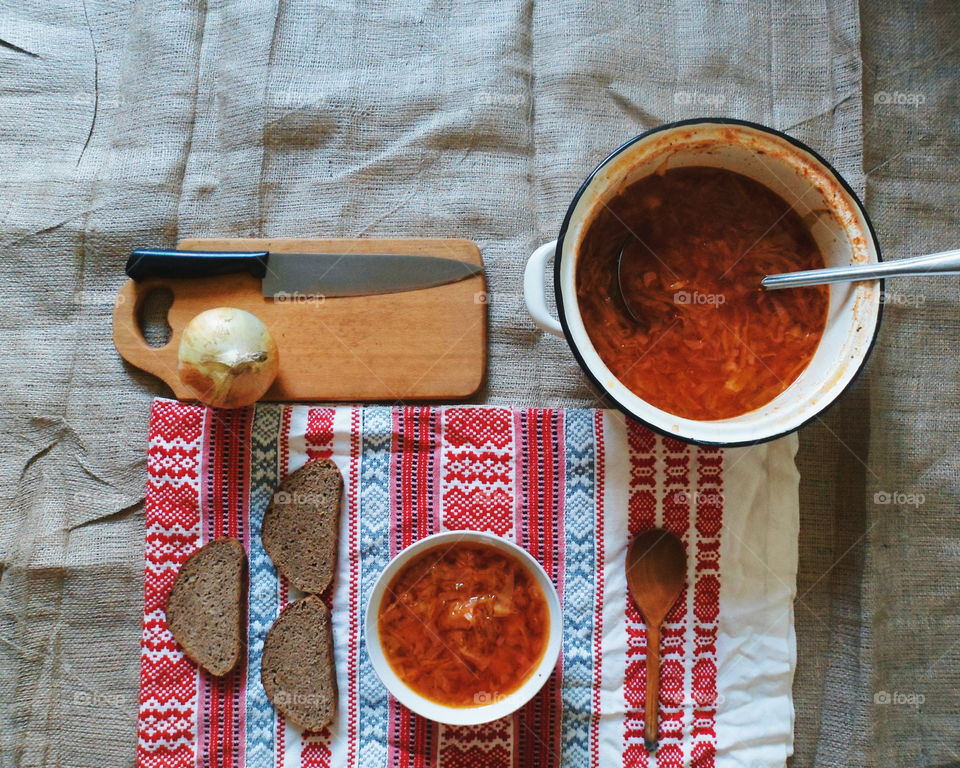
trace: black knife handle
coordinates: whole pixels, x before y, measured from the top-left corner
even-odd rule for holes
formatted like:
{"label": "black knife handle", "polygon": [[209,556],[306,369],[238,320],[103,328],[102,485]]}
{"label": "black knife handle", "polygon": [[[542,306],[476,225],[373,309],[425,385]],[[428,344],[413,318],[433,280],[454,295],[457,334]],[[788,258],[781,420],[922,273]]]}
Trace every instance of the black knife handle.
{"label": "black knife handle", "polygon": [[238,273],[246,273],[258,278],[266,276],[268,252],[191,251],[166,249],[136,249],[131,254],[126,265],[126,274],[135,281],[153,277],[168,278],[189,278],[204,277]]}

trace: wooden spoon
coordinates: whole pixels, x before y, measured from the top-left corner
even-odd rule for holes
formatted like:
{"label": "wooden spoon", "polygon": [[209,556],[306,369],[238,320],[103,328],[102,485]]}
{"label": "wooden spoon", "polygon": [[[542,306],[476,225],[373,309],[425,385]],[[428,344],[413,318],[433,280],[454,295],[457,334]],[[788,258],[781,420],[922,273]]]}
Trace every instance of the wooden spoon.
{"label": "wooden spoon", "polygon": [[660,650],[660,628],[666,616],[678,598],[683,588],[686,574],[686,552],[683,544],[677,536],[663,529],[653,529],[637,535],[627,551],[626,571],[628,588],[647,626],[645,727],[644,736],[646,750],[652,754],[657,749],[659,708]]}

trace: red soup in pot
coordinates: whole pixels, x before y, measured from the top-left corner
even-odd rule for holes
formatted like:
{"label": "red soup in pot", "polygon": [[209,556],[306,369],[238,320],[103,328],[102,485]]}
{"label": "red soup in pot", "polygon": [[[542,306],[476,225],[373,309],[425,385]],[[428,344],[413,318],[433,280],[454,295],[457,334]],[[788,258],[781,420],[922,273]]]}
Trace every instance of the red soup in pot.
{"label": "red soup in pot", "polygon": [[[652,174],[628,186],[597,212],[588,224],[581,245],[576,277],[577,298],[583,322],[594,348],[613,374],[635,394],[664,411],[695,420],[715,420],[737,416],[765,405],[785,390],[805,369],[815,353],[826,324],[829,294],[826,286],[767,291],[760,287],[762,277],[771,274],[824,267],[824,260],[806,224],[788,202],[757,181],[728,170],[706,167],[683,167]],[[617,257],[622,246],[624,250],[618,281]],[[631,317],[624,304],[625,296],[638,319]]]}
{"label": "red soup in pot", "polygon": [[535,671],[545,652],[549,635],[549,609],[543,592],[532,573],[520,559],[492,545],[474,542],[459,542],[451,546],[439,545],[416,556],[395,575],[386,589],[378,615],[379,640],[387,662],[400,679],[421,696],[446,706],[469,707],[490,704],[518,689]]}

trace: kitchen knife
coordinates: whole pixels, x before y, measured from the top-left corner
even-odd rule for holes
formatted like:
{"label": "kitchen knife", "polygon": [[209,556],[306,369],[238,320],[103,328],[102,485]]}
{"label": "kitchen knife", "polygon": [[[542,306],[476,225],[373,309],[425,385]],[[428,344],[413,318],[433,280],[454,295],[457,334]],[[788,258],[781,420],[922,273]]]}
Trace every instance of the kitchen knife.
{"label": "kitchen knife", "polygon": [[131,253],[126,266],[126,274],[136,282],[150,277],[171,278],[194,278],[239,273],[246,273],[262,279],[261,287],[264,297],[271,298],[305,295],[331,297],[366,295],[409,291],[442,285],[466,279],[483,273],[483,266],[443,257],[393,254],[351,254],[317,253],[303,254],[280,252],[191,251],[156,249],[137,249]]}

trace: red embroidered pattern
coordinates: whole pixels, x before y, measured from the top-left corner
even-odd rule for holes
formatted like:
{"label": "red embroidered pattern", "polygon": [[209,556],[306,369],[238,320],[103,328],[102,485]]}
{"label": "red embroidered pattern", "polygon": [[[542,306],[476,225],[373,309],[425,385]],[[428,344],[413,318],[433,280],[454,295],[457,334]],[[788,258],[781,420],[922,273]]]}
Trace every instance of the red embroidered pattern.
{"label": "red embroidered pattern", "polygon": [[[630,451],[629,532],[631,536],[659,525],[679,535],[686,545],[694,581],[692,588],[689,583],[665,622],[662,635],[660,737],[656,765],[674,768],[692,763],[697,768],[712,768],[716,751],[716,641],[719,610],[719,536],[722,523],[722,454],[715,449],[695,448],[668,438],[659,438],[641,426],[628,422],[627,434]],[[627,713],[624,729],[624,764],[644,767],[652,762],[643,745],[645,691],[646,631],[636,607],[628,595],[626,608],[628,638],[624,690]],[[657,465],[662,468],[662,514],[657,518]],[[693,733],[694,740],[689,756],[684,754],[683,736]],[[685,649],[691,633],[694,640],[693,659],[687,657]],[[692,455],[697,473],[696,483],[691,482]],[[691,511],[696,514],[692,527]]]}
{"label": "red embroidered pattern", "polygon": [[[441,489],[444,529],[486,530],[512,538],[515,517],[516,471],[514,413],[508,409],[480,408],[447,408],[443,413],[441,450],[443,458]],[[443,768],[465,768],[476,766],[491,768],[510,768],[513,764],[515,721],[516,717],[481,726],[439,726],[437,763]]]}
{"label": "red embroidered pattern", "polygon": [[[380,464],[361,465],[363,409],[283,407],[271,416],[277,435],[278,476],[289,474],[291,430],[306,436],[293,444],[311,460],[333,455],[336,423],[351,432],[338,449],[347,484],[342,565],[349,572],[337,597],[349,604],[342,620],[346,697],[335,742],[329,732],[304,735],[299,755],[301,768],[326,768],[337,762],[356,767],[369,745],[359,691],[370,681],[358,680],[362,635],[361,556],[370,543],[361,535],[360,492],[366,481],[379,484],[382,503],[365,506],[363,515],[389,515],[389,550],[394,552],[439,529],[477,528],[512,537],[537,557],[559,587],[587,583],[591,599],[580,612],[589,628],[580,655],[563,657],[581,676],[582,704],[575,705],[580,721],[563,719],[558,675],[521,711],[496,723],[473,727],[443,727],[416,716],[393,700],[377,705],[386,762],[391,768],[527,767],[560,765],[560,743],[582,750],[583,760],[596,768],[621,738],[623,765],[715,768],[717,744],[717,647],[720,589],[720,546],[723,521],[723,455],[719,450],[689,447],[627,422],[627,527],[631,535],[660,524],[680,534],[688,547],[690,585],[663,627],[661,743],[656,761],[643,748],[646,632],[631,600],[627,599],[623,726],[600,710],[612,693],[602,685],[621,670],[603,673],[603,635],[606,515],[619,527],[620,509],[606,509],[609,474],[619,483],[620,464],[607,468],[607,451],[621,449],[619,421],[604,412],[591,412],[589,422],[576,421],[561,410],[539,409],[403,407],[379,415],[372,446]],[[251,410],[222,412],[166,401],[156,401],[151,420],[148,456],[146,557],[138,761],[147,768],[243,767],[245,731],[244,669],[226,680],[199,680],[195,666],[183,658],[165,624],[163,606],[180,564],[204,540],[231,534],[246,542],[250,460],[263,460],[261,452],[250,456]],[[564,560],[564,546],[574,534],[579,547],[594,547],[593,585],[583,574],[569,583],[574,561]],[[574,500],[590,494],[583,519],[592,527],[577,528],[564,505],[567,492]],[[278,768],[287,762],[284,724],[278,716],[274,752]],[[278,584],[281,607],[287,603],[288,587]]]}
{"label": "red embroidered pattern", "polygon": [[147,768],[184,768],[193,765],[196,734],[197,672],[195,666],[182,655],[166,624],[164,606],[176,574],[186,557],[199,545],[200,531],[200,460],[203,432],[203,411],[183,407],[178,403],[162,401],[155,404],[150,422],[145,510],[146,519],[144,617],[141,645],[141,686],[139,703],[138,764]]}
{"label": "red embroidered pattern", "polygon": [[[548,409],[530,409],[521,414],[520,495],[523,500],[517,531],[518,543],[539,560],[556,587],[562,604],[562,530],[565,464],[562,415],[559,411]],[[562,657],[554,673],[536,696],[516,714],[516,757],[520,765],[554,765],[560,762],[560,724],[562,704],[558,682],[562,669]]]}
{"label": "red embroidered pattern", "polygon": [[[440,410],[427,407],[405,407],[395,410],[393,418],[393,439],[390,480],[391,500],[391,551],[395,554],[416,541],[437,531],[439,527],[437,504],[441,452],[440,435]],[[390,697],[388,731],[390,741],[388,764],[397,768],[421,768],[426,765],[437,739],[438,724],[414,714]]]}
{"label": "red embroidered pattern", "polygon": [[[626,702],[626,712],[624,724],[624,764],[631,766],[648,766],[649,757],[645,747],[643,734],[646,681],[646,631],[634,601],[627,594],[625,604],[627,640],[624,694]],[[628,419],[626,423],[628,444],[630,452],[630,472],[628,490],[628,534],[632,537],[657,525],[656,435]]]}
{"label": "red embroidered pattern", "polygon": [[596,587],[594,597],[595,602],[593,643],[594,647],[594,677],[592,689],[592,707],[590,725],[591,767],[596,768],[599,764],[599,726],[601,714],[600,691],[602,676],[602,622],[604,594],[604,523],[606,511],[605,506],[605,444],[603,426],[603,412],[597,411],[594,417],[594,433],[596,458]]}
{"label": "red embroidered pattern", "polygon": [[307,417],[307,424],[305,436],[308,461],[320,458],[330,458],[333,454],[334,423],[335,413],[335,408],[310,408]]}
{"label": "red embroidered pattern", "polygon": [[513,413],[508,409],[482,408],[446,409],[444,416],[443,517],[444,527],[449,530],[468,529],[490,531],[499,535],[509,535],[514,528],[513,459],[512,451],[513,433]]}
{"label": "red embroidered pattern", "polygon": [[697,455],[697,491],[696,502],[698,538],[696,552],[696,565],[697,581],[694,596],[695,636],[693,672],[693,696],[695,703],[693,729],[693,768],[714,768],[717,738],[716,725],[717,703],[717,645],[720,598],[720,535],[722,527],[723,501],[723,453],[717,448],[700,448]]}
{"label": "red embroidered pattern", "polygon": [[[334,421],[336,412],[334,408],[311,408],[307,414],[307,425],[305,435],[305,451],[309,461],[330,458],[334,452]],[[331,733],[328,727],[321,731],[305,734],[301,747],[300,764],[302,768],[326,768],[331,765],[331,751],[330,747]],[[329,592],[326,596],[329,605]]]}
{"label": "red embroidered pattern", "polygon": [[[358,532],[359,527],[358,492],[361,440],[360,428],[361,422],[361,413],[359,408],[353,408],[351,412],[349,485],[346,489],[349,526],[348,540],[350,589],[349,593],[350,617],[348,630],[350,640],[348,646],[348,690],[357,691],[357,661],[359,637],[359,612],[364,609],[359,604],[359,561]],[[355,695],[349,697],[348,709],[347,756],[348,763],[357,764],[359,706],[358,699]]]}
{"label": "red embroidered pattern", "polygon": [[[686,672],[685,643],[688,630],[687,619],[689,589],[685,589],[667,616],[662,628],[661,654],[660,709],[659,747],[657,757],[658,766],[665,768],[679,768],[685,763],[681,745],[688,706]],[[690,524],[690,447],[685,443],[664,437],[662,441],[663,477],[662,498],[663,502],[662,527],[677,535],[690,552],[689,528]]]}
{"label": "red embroidered pattern", "polygon": [[[238,538],[248,550],[247,514],[250,465],[250,434],[254,408],[229,410],[208,409],[205,427],[208,437],[205,447],[205,481],[202,485],[203,520],[205,524],[204,542],[225,536]],[[198,733],[198,763],[202,766],[239,768],[245,746],[245,712],[242,701],[246,682],[246,664],[240,664],[233,672],[222,678],[200,675],[201,718]]]}

